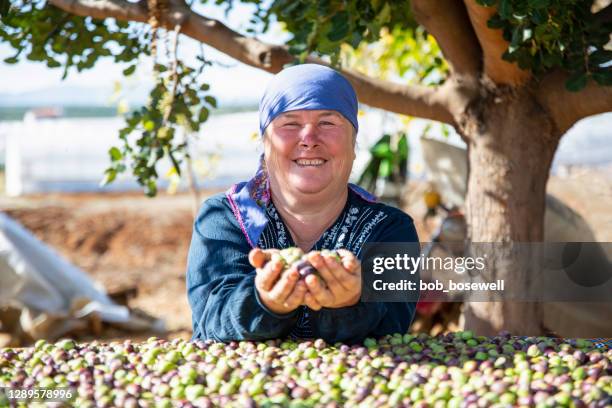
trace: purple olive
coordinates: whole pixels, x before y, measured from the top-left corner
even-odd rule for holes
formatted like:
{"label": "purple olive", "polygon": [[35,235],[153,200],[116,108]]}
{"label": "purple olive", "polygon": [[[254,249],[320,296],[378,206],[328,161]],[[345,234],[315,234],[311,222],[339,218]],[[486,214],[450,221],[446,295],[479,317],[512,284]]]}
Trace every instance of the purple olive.
{"label": "purple olive", "polygon": [[308,277],[307,276],[315,273],[316,271],[317,270],[313,267],[308,265],[298,271],[298,272],[302,278]]}

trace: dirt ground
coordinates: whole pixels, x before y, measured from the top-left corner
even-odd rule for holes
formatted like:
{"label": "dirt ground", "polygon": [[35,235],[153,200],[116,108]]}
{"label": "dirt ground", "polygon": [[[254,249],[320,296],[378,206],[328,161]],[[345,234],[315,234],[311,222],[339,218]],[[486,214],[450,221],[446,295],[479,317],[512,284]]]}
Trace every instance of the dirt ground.
{"label": "dirt ground", "polygon": [[[0,208],[28,228],[39,238],[102,284],[109,293],[132,291],[128,305],[165,320],[169,338],[191,336],[191,318],[185,290],[185,274],[187,253],[192,231],[193,213],[193,198],[190,194],[162,195],[150,200],[138,192],[117,194],[54,194],[14,198],[0,197]],[[592,225],[598,241],[612,241],[612,167],[603,170],[575,169],[561,177],[553,177],[549,183],[549,192],[564,201]],[[407,211],[415,219],[420,238],[425,241],[432,231],[420,221],[425,210],[419,193],[424,186],[413,183],[407,195]],[[111,330],[105,334],[110,338],[147,338],[149,333],[134,335]],[[210,190],[202,198],[216,192]]]}
{"label": "dirt ground", "polygon": [[149,199],[138,193],[120,194],[56,194],[3,199],[2,203],[6,213],[20,222],[40,239],[49,245],[104,286],[109,293],[132,291],[128,305],[165,320],[170,336],[190,337],[191,318],[185,290],[185,275],[186,259],[192,230],[193,214],[193,199],[191,195],[160,196],[154,199]]}

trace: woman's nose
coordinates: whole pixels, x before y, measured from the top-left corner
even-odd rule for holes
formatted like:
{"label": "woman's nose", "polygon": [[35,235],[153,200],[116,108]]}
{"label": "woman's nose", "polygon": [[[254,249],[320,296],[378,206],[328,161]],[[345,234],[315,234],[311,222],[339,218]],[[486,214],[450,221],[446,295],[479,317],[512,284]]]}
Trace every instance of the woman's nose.
{"label": "woman's nose", "polygon": [[306,147],[312,147],[318,145],[318,137],[317,133],[316,126],[312,124],[306,124],[302,129],[300,133],[300,145]]}

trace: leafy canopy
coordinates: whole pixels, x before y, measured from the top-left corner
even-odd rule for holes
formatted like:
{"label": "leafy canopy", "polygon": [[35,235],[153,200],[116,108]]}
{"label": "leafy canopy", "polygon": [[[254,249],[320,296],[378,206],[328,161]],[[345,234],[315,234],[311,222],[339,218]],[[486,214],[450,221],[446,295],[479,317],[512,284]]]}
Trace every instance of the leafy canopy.
{"label": "leafy canopy", "polygon": [[537,74],[542,74],[554,68],[559,67],[572,74],[566,85],[569,90],[577,91],[585,87],[589,79],[594,79],[599,85],[612,86],[612,71],[610,65],[612,58],[612,51],[604,48],[610,40],[611,24],[603,24],[596,19],[591,11],[592,1],[573,0],[476,0],[480,5],[497,7],[497,12],[488,22],[488,27],[503,30],[503,37],[510,43],[502,58],[515,63],[521,68],[531,70]]}
{"label": "leafy canopy", "polygon": [[[145,23],[129,23],[76,16],[56,8],[43,0],[0,0],[0,40],[10,45],[15,52],[3,61],[12,65],[24,59],[43,62],[50,68],[62,69],[64,77],[74,70],[81,71],[91,68],[101,58],[108,58],[125,65],[124,75],[134,75],[141,60],[154,54],[155,82],[147,105],[126,115],[126,125],[120,132],[121,145],[109,150],[111,164],[106,172],[105,182],[112,182],[118,174],[129,169],[150,196],[156,195],[157,165],[164,158],[170,159],[177,173],[188,154],[185,135],[198,131],[216,105],[216,99],[209,93],[204,68],[211,63],[202,55],[190,62],[176,57],[178,44],[165,47],[166,53],[156,52],[158,40],[169,44],[174,34]],[[409,2],[396,0],[274,0],[270,2],[241,0],[256,7],[247,33],[264,33],[278,20],[290,34],[288,49],[299,61],[310,55],[321,56],[333,65],[349,67],[406,83],[441,84],[448,74],[448,67],[434,39],[413,19]],[[501,57],[539,75],[558,67],[572,74],[566,85],[569,90],[580,90],[591,79],[602,85],[612,85],[611,52],[603,47],[609,41],[610,25],[597,21],[590,12],[591,0],[476,0],[479,4],[497,9],[488,23],[489,27],[501,30],[509,45]],[[225,6],[228,13],[238,0],[226,1],[216,0],[216,4]],[[369,56],[375,58],[374,66],[363,65]]]}

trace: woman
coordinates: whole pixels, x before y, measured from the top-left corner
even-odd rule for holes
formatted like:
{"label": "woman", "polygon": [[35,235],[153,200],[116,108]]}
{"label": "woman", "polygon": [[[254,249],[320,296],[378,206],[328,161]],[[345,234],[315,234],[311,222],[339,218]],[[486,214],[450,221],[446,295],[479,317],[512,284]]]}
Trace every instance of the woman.
{"label": "woman", "polygon": [[[260,132],[263,137],[264,151],[260,168],[252,180],[235,185],[226,193],[211,197],[204,203],[196,220],[188,260],[187,285],[192,314],[194,339],[237,340],[263,340],[290,336],[294,338],[322,338],[328,342],[360,342],[366,337],[406,331],[414,315],[415,303],[361,303],[361,271],[359,260],[362,246],[369,242],[419,242],[411,217],[399,210],[376,202],[373,196],[348,182],[355,156],[355,140],[358,128],[356,95],[350,83],[336,71],[320,65],[306,64],[285,69],[273,78],[260,102]],[[301,281],[295,268],[281,275],[281,264],[271,261],[258,270],[249,264],[248,255],[252,248],[285,248],[298,246],[304,251],[328,249],[345,249],[341,262],[315,252],[309,258],[323,280],[312,275]]]}

